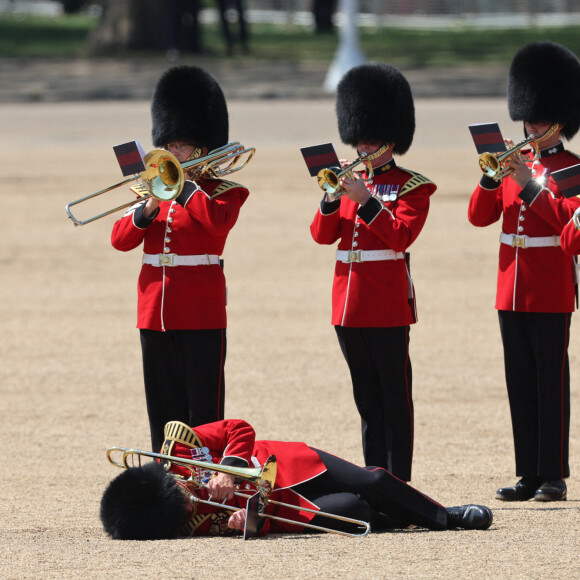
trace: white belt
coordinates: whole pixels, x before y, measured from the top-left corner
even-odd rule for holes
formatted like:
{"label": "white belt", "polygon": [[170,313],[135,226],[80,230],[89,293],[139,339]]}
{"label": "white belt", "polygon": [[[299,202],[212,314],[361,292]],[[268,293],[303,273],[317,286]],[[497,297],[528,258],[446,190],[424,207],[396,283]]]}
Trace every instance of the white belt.
{"label": "white belt", "polygon": [[513,247],[527,249],[525,248],[542,247],[555,247],[560,246],[560,240],[559,236],[531,237],[525,235],[521,236],[514,234],[506,234],[502,232],[500,238],[500,242]]}
{"label": "white belt", "polygon": [[336,255],[336,260],[344,263],[391,260],[404,259],[404,252],[396,252],[393,250],[367,250],[369,251],[361,250],[352,251],[342,250],[337,250]]}
{"label": "white belt", "polygon": [[179,255],[171,253],[167,254],[143,254],[143,264],[146,264],[158,267],[167,266],[171,267],[176,266],[189,266],[212,265],[219,265],[219,255],[213,255],[204,254],[198,255]]}

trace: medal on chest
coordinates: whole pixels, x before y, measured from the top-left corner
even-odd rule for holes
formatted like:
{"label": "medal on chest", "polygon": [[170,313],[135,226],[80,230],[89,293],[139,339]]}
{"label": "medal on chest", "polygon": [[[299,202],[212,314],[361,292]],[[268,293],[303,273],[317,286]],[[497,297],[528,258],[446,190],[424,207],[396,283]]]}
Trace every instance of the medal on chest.
{"label": "medal on chest", "polygon": [[369,189],[371,195],[379,199],[382,203],[386,203],[396,201],[398,197],[400,189],[400,184],[372,184]]}

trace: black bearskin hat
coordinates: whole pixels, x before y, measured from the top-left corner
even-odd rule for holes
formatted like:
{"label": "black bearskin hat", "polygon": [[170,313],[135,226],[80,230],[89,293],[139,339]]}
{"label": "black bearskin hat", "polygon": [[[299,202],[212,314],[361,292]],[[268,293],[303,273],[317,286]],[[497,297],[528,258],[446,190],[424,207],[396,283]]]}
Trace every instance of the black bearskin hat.
{"label": "black bearskin hat", "polygon": [[412,143],[415,129],[415,114],[413,97],[409,83],[400,71],[393,66],[383,63],[368,63],[351,68],[343,77],[338,85],[336,108],[339,132],[342,142],[355,148],[359,141],[365,141],[385,143],[395,143],[394,154],[405,154]]}
{"label": "black bearskin hat", "polygon": [[510,118],[515,121],[546,122],[557,122],[564,126],[560,135],[569,140],[575,135],[580,127],[580,63],[577,57],[568,49],[561,45],[551,42],[543,41],[528,44],[516,54],[510,66],[508,84],[508,102]]}
{"label": "black bearskin hat", "polygon": [[149,463],[141,467],[133,467],[126,470],[110,482],[102,497],[100,509],[100,516],[105,532],[114,539],[129,540],[141,540],[172,539],[178,537],[180,529],[187,517],[186,499],[180,490],[174,478],[166,472],[160,463]]}
{"label": "black bearskin hat", "polygon": [[154,146],[161,147],[173,141],[181,140],[191,142],[198,146],[206,146],[210,151],[228,143],[229,123],[227,104],[221,88],[215,78],[201,68],[192,66],[176,66],[163,73],[156,86],[151,103],[151,111],[153,124],[152,135]]}

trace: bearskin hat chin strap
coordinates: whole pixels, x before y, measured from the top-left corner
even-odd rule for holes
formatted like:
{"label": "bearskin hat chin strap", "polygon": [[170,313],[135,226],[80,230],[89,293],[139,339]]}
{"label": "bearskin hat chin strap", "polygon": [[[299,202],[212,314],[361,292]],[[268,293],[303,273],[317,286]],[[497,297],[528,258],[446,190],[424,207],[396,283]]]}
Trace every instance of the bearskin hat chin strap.
{"label": "bearskin hat chin strap", "polygon": [[195,147],[192,153],[186,160],[186,162],[189,161],[197,159],[201,157],[203,152],[201,148],[197,147]]}

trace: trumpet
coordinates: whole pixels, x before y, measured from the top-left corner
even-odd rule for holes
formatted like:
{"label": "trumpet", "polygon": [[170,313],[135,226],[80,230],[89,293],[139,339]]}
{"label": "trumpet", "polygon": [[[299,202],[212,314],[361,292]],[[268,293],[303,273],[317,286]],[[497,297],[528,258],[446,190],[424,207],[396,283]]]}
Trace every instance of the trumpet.
{"label": "trumpet", "polygon": [[158,149],[153,150],[146,155],[144,159],[146,169],[140,174],[69,203],[65,206],[67,214],[75,226],[84,225],[97,220],[135,204],[135,199],[89,218],[82,220],[73,215],[71,208],[76,205],[80,204],[135,181],[139,181],[139,185],[131,188],[141,201],[153,197],[161,201],[170,201],[178,197],[184,186],[186,172],[191,180],[195,180],[204,177],[224,177],[242,169],[249,163],[255,152],[255,147],[246,148],[238,142],[232,142],[219,148],[212,150],[208,155],[182,163],[169,151]]}
{"label": "trumpet", "polygon": [[[274,489],[277,469],[276,456],[270,456],[262,467],[247,468],[228,466],[214,463],[210,461],[182,458],[153,452],[117,447],[107,449],[106,455],[109,462],[116,467],[127,469],[134,466],[137,457],[137,466],[140,466],[142,457],[166,461],[166,470],[173,464],[187,468],[192,475],[188,478],[171,473],[175,479],[198,488],[205,487],[199,477],[199,470],[229,474],[242,480],[250,482],[256,486],[258,492],[252,496],[235,491],[235,496],[248,500],[247,518],[261,517],[283,522],[289,524],[325,532],[351,537],[365,537],[370,531],[370,524],[364,521],[269,499]],[[302,522],[257,511],[257,503],[258,499],[265,508],[270,504],[298,511],[311,513],[328,518],[343,521],[362,529],[359,533],[349,532]],[[209,500],[203,500],[192,494],[187,494],[189,500],[193,503],[201,503],[229,511],[239,511],[243,509],[236,506],[231,506]],[[115,453],[121,454],[120,460],[112,457]],[[249,524],[248,528],[254,528],[255,524]],[[245,539],[250,536],[245,534]]]}
{"label": "trumpet", "polygon": [[[521,142],[503,153],[497,154],[485,152],[479,156],[479,165],[483,173],[496,181],[500,181],[513,171],[508,165],[509,160],[516,157],[525,163],[537,160],[540,153],[539,144],[553,135],[559,127],[559,123],[555,123],[542,135],[537,140],[533,134],[527,139]],[[526,149],[531,149],[531,153],[522,153]]]}
{"label": "trumpet", "polygon": [[[354,168],[361,163],[371,161],[383,155],[388,150],[388,145],[384,145],[371,155],[362,153],[354,162],[344,168],[336,167],[324,168],[319,171],[317,175],[317,182],[320,188],[330,197],[335,200],[340,198],[343,194],[343,190],[340,185],[339,181],[344,176],[352,178]],[[373,178],[374,174],[371,164],[367,165],[368,177],[363,180],[368,181]]]}

